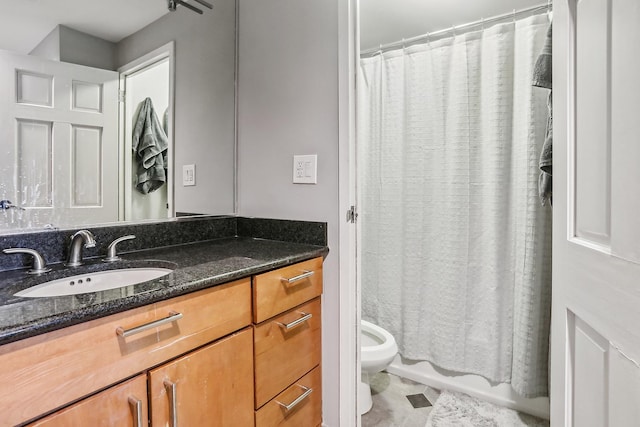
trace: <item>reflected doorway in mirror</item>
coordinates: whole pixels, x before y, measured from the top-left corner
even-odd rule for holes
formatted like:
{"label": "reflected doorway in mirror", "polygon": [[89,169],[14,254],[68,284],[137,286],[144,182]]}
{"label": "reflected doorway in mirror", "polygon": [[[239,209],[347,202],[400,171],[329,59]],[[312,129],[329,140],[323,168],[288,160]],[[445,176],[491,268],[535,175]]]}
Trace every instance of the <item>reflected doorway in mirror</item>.
{"label": "reflected doorway in mirror", "polygon": [[[170,218],[174,216],[173,189],[173,127],[174,43],[171,42],[120,68],[120,129],[122,165],[120,180],[121,192],[121,218],[128,221]],[[137,190],[140,158],[136,154],[132,137],[140,108],[147,98],[151,99],[156,114],[167,137],[168,146],[164,155],[166,171],[166,183],[154,191],[146,193]]]}

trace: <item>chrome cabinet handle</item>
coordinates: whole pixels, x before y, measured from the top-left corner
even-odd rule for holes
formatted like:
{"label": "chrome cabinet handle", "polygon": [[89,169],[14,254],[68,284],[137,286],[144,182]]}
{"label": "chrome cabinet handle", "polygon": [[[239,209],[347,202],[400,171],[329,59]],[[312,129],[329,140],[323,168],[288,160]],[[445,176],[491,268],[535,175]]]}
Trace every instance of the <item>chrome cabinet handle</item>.
{"label": "chrome cabinet handle", "polygon": [[177,384],[167,379],[165,379],[163,383],[167,393],[170,403],[170,409],[171,427],[178,427],[177,412]]}
{"label": "chrome cabinet handle", "polygon": [[129,329],[125,329],[119,326],[116,330],[116,334],[124,338],[144,331],[150,329],[160,326],[164,324],[173,322],[183,318],[183,314],[179,313],[180,312],[171,311],[167,317],[160,319],[138,326]]}
{"label": "chrome cabinet handle", "polygon": [[311,313],[307,313],[302,312],[298,313],[303,316],[302,317],[296,320],[286,324],[280,322],[276,322],[277,324],[287,330],[289,330],[296,327],[305,322],[313,317]]}
{"label": "chrome cabinet handle", "polygon": [[134,415],[135,427],[143,427],[142,408],[142,401],[132,396],[131,395],[128,399],[129,404]]}
{"label": "chrome cabinet handle", "polygon": [[281,278],[281,281],[289,284],[305,279],[314,275],[314,271],[303,270],[305,272],[301,274],[290,278]]}
{"label": "chrome cabinet handle", "polygon": [[305,399],[313,392],[313,388],[308,388],[304,386],[298,384],[298,388],[299,387],[304,390],[304,393],[297,398],[295,400],[288,404],[286,404],[276,400],[276,404],[277,403],[283,407],[287,412],[292,410],[293,409]]}

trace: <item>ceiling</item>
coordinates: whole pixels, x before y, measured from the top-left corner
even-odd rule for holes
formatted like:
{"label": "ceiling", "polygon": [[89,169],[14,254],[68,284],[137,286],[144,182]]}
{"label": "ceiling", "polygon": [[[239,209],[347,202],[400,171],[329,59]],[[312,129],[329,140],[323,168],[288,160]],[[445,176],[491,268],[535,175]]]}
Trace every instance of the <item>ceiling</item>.
{"label": "ceiling", "polygon": [[109,41],[116,42],[149,24],[168,12],[167,0],[10,0],[2,0],[9,4],[3,5],[0,17],[0,49],[28,53],[60,23],[76,30],[91,34]]}
{"label": "ceiling", "polygon": [[[167,0],[11,0],[10,7],[4,6],[0,18],[0,49],[28,53],[59,24],[111,41],[117,42],[168,13]],[[544,4],[543,0],[384,0],[360,0],[360,25],[361,49],[365,50],[383,44],[470,22],[535,5]]]}
{"label": "ceiling", "polygon": [[546,4],[546,0],[398,0],[359,0],[361,50],[377,47],[381,44],[389,43],[435,31],[448,28],[454,25],[459,25],[498,15],[533,6]]}

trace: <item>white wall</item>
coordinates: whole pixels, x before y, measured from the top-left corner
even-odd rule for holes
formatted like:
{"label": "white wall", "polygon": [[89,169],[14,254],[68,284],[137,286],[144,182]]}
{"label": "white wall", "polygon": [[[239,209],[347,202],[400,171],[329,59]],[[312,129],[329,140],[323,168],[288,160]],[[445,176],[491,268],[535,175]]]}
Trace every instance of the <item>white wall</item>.
{"label": "white wall", "polygon": [[[122,40],[118,45],[118,64],[121,66],[171,41],[175,40],[175,85],[174,130],[175,152],[174,166],[178,180],[174,188],[176,212],[227,214],[234,213],[235,142],[235,0],[216,0],[214,10],[206,10],[202,16],[181,7],[175,12],[168,14],[134,34]],[[196,186],[183,187],[181,179],[184,164],[196,164]]]}
{"label": "white wall", "polygon": [[[238,198],[240,215],[328,222],[330,252],[324,266],[323,326],[323,412],[325,425],[339,426],[339,314],[338,224],[340,216],[338,212],[338,4],[340,0],[311,1],[307,0],[240,0],[239,45],[238,144]],[[292,185],[292,158],[293,154],[318,154],[318,185]]]}
{"label": "white wall", "polygon": [[483,0],[479,1],[459,0],[436,1],[414,0],[360,0],[361,46],[362,50],[376,47],[382,44],[394,42],[431,32],[448,28],[454,25],[460,25],[506,13],[546,3],[544,0]]}

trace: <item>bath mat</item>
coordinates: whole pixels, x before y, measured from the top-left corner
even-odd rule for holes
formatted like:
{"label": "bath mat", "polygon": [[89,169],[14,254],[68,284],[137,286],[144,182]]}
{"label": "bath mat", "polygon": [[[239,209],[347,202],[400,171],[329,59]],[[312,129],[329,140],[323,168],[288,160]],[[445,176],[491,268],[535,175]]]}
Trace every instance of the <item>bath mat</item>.
{"label": "bath mat", "polygon": [[492,404],[464,394],[455,392],[443,391],[438,400],[434,403],[433,408],[427,420],[426,427],[523,427],[549,427],[549,421],[538,418]]}

